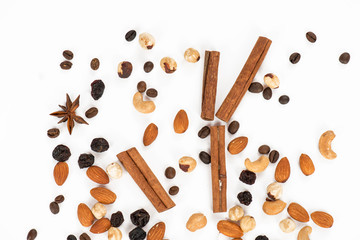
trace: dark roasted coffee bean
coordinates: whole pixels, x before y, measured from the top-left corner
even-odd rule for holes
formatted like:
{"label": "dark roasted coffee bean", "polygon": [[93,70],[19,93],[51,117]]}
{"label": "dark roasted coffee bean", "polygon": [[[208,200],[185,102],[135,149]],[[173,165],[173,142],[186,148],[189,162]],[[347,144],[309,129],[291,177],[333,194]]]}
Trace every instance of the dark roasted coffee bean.
{"label": "dark roasted coffee bean", "polygon": [[70,149],[66,146],[61,144],[55,147],[52,153],[53,158],[58,161],[60,162],[64,162],[64,161],[68,160],[71,155]]}
{"label": "dark roasted coffee bean", "polygon": [[132,213],[131,212],[130,218],[132,223],[135,225],[139,227],[142,227],[146,226],[150,219],[150,216],[148,212],[144,209],[139,209]]}
{"label": "dark roasted coffee bean", "polygon": [[291,54],[289,58],[289,61],[293,64],[295,64],[299,62],[300,61],[301,55],[299,53],[295,52],[296,53]]}
{"label": "dark roasted coffee bean", "polygon": [[47,132],[48,137],[51,138],[55,138],[59,136],[60,132],[61,131],[57,128],[51,128],[53,129],[49,129]]}
{"label": "dark roasted coffee bean", "polygon": [[131,63],[127,61],[123,61],[118,64],[118,76],[121,78],[127,78],[131,75],[133,68]]}
{"label": "dark roasted coffee bean", "polygon": [[306,35],[307,40],[312,43],[316,42],[317,39],[316,35],[312,32],[307,32]]}
{"label": "dark roasted coffee bean", "polygon": [[165,174],[166,178],[171,179],[173,179],[176,175],[176,170],[172,167],[168,167],[167,169],[166,167]]}
{"label": "dark roasted coffee bean", "polygon": [[140,227],[136,227],[136,228],[132,230],[129,232],[129,236],[130,240],[144,240],[146,237],[146,232]]}
{"label": "dark roasted coffee bean", "polygon": [[243,170],[240,175],[239,180],[246,184],[247,184],[251,185],[255,183],[256,178],[256,174],[255,173],[248,170]]}
{"label": "dark roasted coffee bean", "polygon": [[66,50],[62,52],[64,53],[63,54],[64,58],[68,60],[72,60],[73,58],[73,54],[70,50]]}
{"label": "dark roasted coffee bean", "polygon": [[144,65],[144,67],[143,67],[145,72],[147,73],[151,72],[154,66],[154,65],[151,61],[147,61]]}
{"label": "dark roasted coffee bean", "polygon": [[90,236],[88,234],[84,233],[82,233],[79,238],[81,240],[91,240]]}
{"label": "dark roasted coffee bean", "polygon": [[98,109],[96,107],[92,107],[85,112],[85,116],[88,118],[92,118],[96,116],[98,113]]}
{"label": "dark roasted coffee bean", "polygon": [[97,70],[99,68],[100,64],[100,62],[98,58],[93,58],[91,61],[90,66],[92,70]]}
{"label": "dark roasted coffee bean", "polygon": [[150,88],[146,91],[146,95],[149,97],[153,98],[157,97],[158,93],[156,89],[152,88]]}
{"label": "dark roasted coffee bean", "polygon": [[172,186],[169,190],[169,194],[172,196],[177,195],[179,191],[179,187],[177,186]]}
{"label": "dark roasted coffee bean", "polygon": [[112,214],[110,220],[112,228],[113,227],[120,227],[124,221],[124,219],[123,215],[121,211],[118,211]]}
{"label": "dark roasted coffee bean", "polygon": [[64,61],[62,62],[61,62],[60,66],[63,70],[67,70],[71,69],[72,65],[73,64],[69,61]]}
{"label": "dark roasted coffee bean", "polygon": [[67,240],[77,240],[77,239],[74,235],[70,234],[72,235],[68,235]]}
{"label": "dark roasted coffee bean", "polygon": [[97,100],[101,98],[103,94],[105,87],[105,85],[102,80],[99,79],[94,81],[91,84],[91,95],[95,101],[96,100]]}
{"label": "dark roasted coffee bean", "polygon": [[282,95],[281,97],[280,95],[279,102],[284,105],[285,104],[287,104],[290,100],[290,98],[286,95]]}
{"label": "dark roasted coffee bean", "polygon": [[54,201],[57,203],[62,203],[65,199],[66,198],[62,195],[57,195],[59,196],[55,197]]}
{"label": "dark roasted coffee bean", "polygon": [[202,151],[199,153],[199,157],[201,161],[205,164],[210,164],[211,162],[211,158],[210,154],[208,154],[207,152],[203,151]]}
{"label": "dark roasted coffee bean", "polygon": [[210,133],[210,128],[207,126],[205,126],[199,130],[198,135],[199,137],[203,139],[207,137]]}
{"label": "dark roasted coffee bean", "polygon": [[58,214],[60,210],[58,203],[54,202],[51,202],[49,208],[50,206],[50,211],[54,214]]}
{"label": "dark roasted coffee bean", "polygon": [[270,147],[267,145],[263,145],[258,148],[258,152],[261,154],[268,154],[270,151]]}
{"label": "dark roasted coffee bean", "polygon": [[80,169],[87,168],[93,165],[94,163],[94,156],[91,154],[81,154],[79,157],[78,162],[78,166],[79,164]]}
{"label": "dark roasted coffee bean", "polygon": [[231,122],[228,127],[228,132],[232,134],[235,134],[238,130],[240,125],[239,122],[234,120],[234,121]]}
{"label": "dark roasted coffee bean", "polygon": [[109,144],[106,139],[102,138],[95,138],[94,140],[93,138],[91,145],[91,149],[96,152],[103,152],[108,150],[109,146]]}
{"label": "dark roasted coffee bean", "polygon": [[137,90],[141,93],[145,92],[147,87],[145,82],[144,81],[140,81],[137,85]]}
{"label": "dark roasted coffee bean", "polygon": [[27,239],[28,240],[34,240],[37,236],[37,230],[36,229],[32,229],[28,232]]}
{"label": "dark roasted coffee bean", "polygon": [[263,91],[263,85],[261,83],[257,82],[252,82],[254,83],[251,83],[248,89],[249,92],[254,93],[259,93]]}
{"label": "dark roasted coffee bean", "polygon": [[135,30],[131,30],[127,32],[125,36],[126,41],[130,41],[129,42],[135,39],[136,35],[136,31]]}
{"label": "dark roasted coffee bean", "polygon": [[269,159],[271,163],[276,163],[278,161],[279,157],[279,152],[275,150],[272,150],[269,155]]}
{"label": "dark roasted coffee bean", "polygon": [[346,52],[345,52],[341,54],[339,58],[339,61],[343,64],[347,64],[350,60],[350,54]]}
{"label": "dark roasted coffee bean", "polygon": [[264,99],[268,100],[271,99],[272,95],[272,89],[270,87],[266,87],[263,92],[263,95]]}

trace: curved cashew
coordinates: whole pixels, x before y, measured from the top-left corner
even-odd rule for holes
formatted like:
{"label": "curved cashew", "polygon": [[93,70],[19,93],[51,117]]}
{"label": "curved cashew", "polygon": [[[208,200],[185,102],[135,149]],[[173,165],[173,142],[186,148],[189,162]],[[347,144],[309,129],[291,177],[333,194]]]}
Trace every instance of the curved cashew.
{"label": "curved cashew", "polygon": [[248,157],[245,161],[245,167],[250,171],[257,173],[261,172],[265,170],[269,164],[269,158],[267,156],[263,155],[259,158],[259,159],[253,162],[252,163]]}
{"label": "curved cashew", "polygon": [[319,150],[323,157],[324,157],[327,159],[334,159],[338,156],[337,155],[331,148],[331,143],[332,141],[335,137],[336,136],[333,131],[329,130],[322,134],[319,141]]}
{"label": "curved cashew", "polygon": [[143,98],[141,93],[137,91],[133,97],[133,104],[137,111],[141,112],[142,113],[150,113],[154,111],[156,107],[153,101],[143,101]]}
{"label": "curved cashew", "polygon": [[307,226],[303,227],[299,232],[298,235],[297,240],[310,240],[309,235],[311,234],[312,230],[313,229],[309,226]]}

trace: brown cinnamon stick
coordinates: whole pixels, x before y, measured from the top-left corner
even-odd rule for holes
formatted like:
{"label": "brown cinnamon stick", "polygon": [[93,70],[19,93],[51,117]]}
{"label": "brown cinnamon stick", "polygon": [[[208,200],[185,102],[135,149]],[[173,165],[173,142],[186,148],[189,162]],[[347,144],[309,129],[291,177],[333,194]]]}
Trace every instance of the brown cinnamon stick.
{"label": "brown cinnamon stick", "polygon": [[227,196],[226,192],[227,188],[226,163],[225,158],[225,125],[215,126],[210,127],[211,133],[211,169],[212,183],[213,205],[213,213],[222,212],[227,212]]}
{"label": "brown cinnamon stick", "polygon": [[205,54],[204,69],[203,78],[202,101],[202,105],[201,118],[205,120],[214,120],[215,106],[217,87],[218,71],[218,67],[219,63],[220,53],[216,51],[206,51]]}
{"label": "brown cinnamon stick", "polygon": [[162,212],[167,210],[175,206],[175,204],[168,195],[154,174],[140,154],[135,147],[128,150],[120,153],[117,156],[119,160],[132,177],[137,184],[151,202],[158,212]]}
{"label": "brown cinnamon stick", "polygon": [[253,79],[261,65],[264,59],[271,44],[271,40],[264,37],[259,37],[243,68],[227,96],[218,110],[216,116],[223,121],[228,122],[235,111],[239,104],[249,87]]}

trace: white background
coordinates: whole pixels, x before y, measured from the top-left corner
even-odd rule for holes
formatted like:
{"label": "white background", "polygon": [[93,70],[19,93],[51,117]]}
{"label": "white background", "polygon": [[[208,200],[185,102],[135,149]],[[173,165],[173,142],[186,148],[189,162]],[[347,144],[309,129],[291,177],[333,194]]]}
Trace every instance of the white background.
{"label": "white background", "polygon": [[[64,240],[69,233],[78,236],[86,229],[79,224],[76,214],[76,207],[81,201],[91,206],[95,203],[88,191],[96,186],[77,165],[78,156],[82,153],[91,152],[90,143],[94,137],[104,137],[110,142],[110,148],[106,153],[95,154],[97,166],[105,167],[116,160],[116,154],[135,145],[166,189],[174,185],[180,186],[180,193],[172,198],[178,206],[162,214],[158,214],[126,171],[120,180],[113,181],[107,186],[119,196],[116,203],[108,207],[108,218],[113,211],[122,210],[126,220],[120,228],[126,240],[132,227],[129,214],[142,206],[151,213],[151,219],[145,230],[161,220],[167,224],[166,238],[173,240],[188,239],[222,239],[215,226],[218,221],[227,217],[227,213],[212,214],[210,167],[199,161],[193,173],[183,173],[177,166],[178,159],[183,156],[196,157],[201,150],[209,151],[209,140],[197,138],[197,131],[207,123],[200,118],[203,59],[205,49],[221,51],[216,109],[219,107],[240,71],[258,36],[265,36],[274,41],[255,79],[261,82],[264,75],[270,72],[277,74],[281,82],[280,88],[275,91],[271,100],[265,101],[260,94],[247,93],[233,117],[240,122],[240,131],[234,136],[226,135],[226,143],[237,136],[246,136],[250,139],[247,148],[237,156],[227,155],[228,181],[228,207],[238,204],[237,193],[246,189],[252,192],[254,200],[250,207],[244,207],[246,214],[255,216],[257,228],[243,238],[254,239],[257,235],[266,234],[271,240],[296,239],[297,231],[304,225],[299,223],[296,231],[290,234],[282,233],[278,226],[279,221],[288,216],[286,210],[277,216],[266,216],[261,209],[266,193],[266,186],[273,181],[274,165],[270,165],[253,186],[246,186],[238,180],[239,173],[244,169],[243,160],[248,157],[254,160],[258,157],[257,148],[262,144],[268,144],[290,160],[292,168],[291,178],[284,186],[283,200],[289,203],[293,201],[300,203],[309,211],[322,210],[334,215],[335,223],[331,229],[322,229],[309,221],[313,229],[311,239],[335,240],[358,236],[358,191],[360,162],[358,155],[359,133],[359,82],[358,68],[360,64],[359,5],[358,1],[159,1],[79,1],[1,0],[0,5],[0,56],[1,106],[0,129],[1,171],[0,177],[1,239],[24,239],[31,228],[38,229],[38,239]],[[66,92],[74,99],[81,94],[78,114],[84,116],[84,112],[91,106],[99,107],[99,114],[88,121],[90,125],[76,125],[72,135],[67,134],[66,125],[56,125],[58,119],[48,115],[58,109],[58,104],[64,104]],[[147,115],[138,114],[132,105],[132,97],[140,80],[157,89],[159,94],[155,101],[157,108],[154,113]],[[73,153],[69,160],[70,174],[65,184],[58,188],[51,173],[56,162],[50,155],[56,144],[67,144]],[[324,159],[320,154],[317,147],[319,135],[330,128],[337,136],[332,145],[339,157],[332,161]],[[137,41],[125,42],[124,35],[130,28],[139,32],[150,32],[156,39],[156,45],[152,51],[142,50]],[[191,122],[186,134],[176,135],[172,129],[173,119],[179,109],[185,109]],[[190,214],[202,211],[207,217],[208,223],[204,229],[191,233],[184,227]],[[313,176],[305,177],[299,169],[298,160],[301,153],[306,153],[312,157],[316,170]],[[145,148],[142,143],[143,131],[151,121],[159,126],[159,136],[151,146]],[[178,62],[178,71],[168,76],[160,69],[159,62],[164,55],[172,57]],[[106,86],[104,96],[96,102],[90,97],[90,83],[96,79],[102,79]],[[130,60],[135,68],[130,78],[121,80],[116,73],[118,61]],[[59,68],[65,48],[74,51],[73,68],[67,72]],[[187,47],[194,47],[201,52],[201,60],[195,64],[187,63],[182,56]],[[48,205],[57,194],[64,194],[66,199],[58,215],[51,215]],[[162,175],[167,166],[174,166],[177,170],[177,177],[169,181]],[[60,127],[61,133],[57,139],[49,139],[45,133],[51,127]],[[351,53],[350,63],[346,65],[339,64],[338,57],[344,50]],[[302,56],[299,64],[293,65],[287,60],[293,51],[299,51]],[[319,39],[315,44],[309,43],[304,36],[307,31],[314,31]],[[142,69],[143,63],[149,60],[155,63],[155,69],[147,75]],[[102,61],[98,71],[90,70],[89,63],[94,56]],[[287,93],[291,99],[288,105],[279,105],[278,97]],[[107,239],[106,233],[92,239]],[[212,124],[221,123],[216,119]]]}

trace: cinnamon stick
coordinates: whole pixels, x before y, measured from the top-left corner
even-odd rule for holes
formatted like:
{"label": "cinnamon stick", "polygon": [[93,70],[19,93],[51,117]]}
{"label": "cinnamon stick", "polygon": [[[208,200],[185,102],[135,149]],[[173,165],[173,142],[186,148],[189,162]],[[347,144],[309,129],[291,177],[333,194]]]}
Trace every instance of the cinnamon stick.
{"label": "cinnamon stick", "polygon": [[264,37],[259,37],[246,62],[244,66],[227,96],[218,110],[216,116],[223,121],[228,122],[235,111],[239,104],[249,87],[253,79],[261,65],[264,59],[271,44],[271,40]]}
{"label": "cinnamon stick", "polygon": [[220,53],[216,51],[206,51],[205,54],[204,69],[203,78],[202,101],[202,105],[201,118],[205,120],[214,120],[215,106],[216,94],[217,90],[218,68],[219,63]]}

